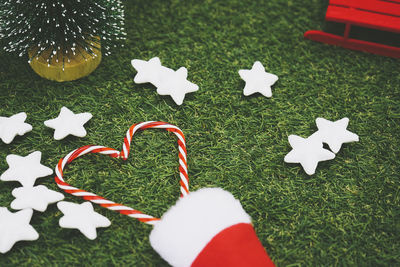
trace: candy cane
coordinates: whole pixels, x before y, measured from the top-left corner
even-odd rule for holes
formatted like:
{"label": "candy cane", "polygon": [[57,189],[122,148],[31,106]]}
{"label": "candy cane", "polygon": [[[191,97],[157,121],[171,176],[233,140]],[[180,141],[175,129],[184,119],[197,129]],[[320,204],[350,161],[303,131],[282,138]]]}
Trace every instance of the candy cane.
{"label": "candy cane", "polygon": [[74,187],[64,181],[63,176],[63,171],[66,165],[79,157],[89,153],[95,153],[104,154],[116,158],[128,159],[133,135],[139,130],[143,130],[151,128],[166,129],[166,130],[174,133],[178,138],[179,159],[180,185],[181,197],[186,196],[189,192],[189,183],[187,167],[187,155],[185,138],[183,132],[176,126],[163,122],[148,121],[132,125],[127,132],[125,137],[122,151],[118,151],[112,148],[101,146],[90,145],[82,147],[72,151],[63,158],[60,159],[55,169],[55,180],[59,188],[63,189],[67,193],[77,196],[106,208],[137,219],[142,222],[149,224],[155,224],[159,219],[141,212],[132,208],[111,201],[92,193]]}

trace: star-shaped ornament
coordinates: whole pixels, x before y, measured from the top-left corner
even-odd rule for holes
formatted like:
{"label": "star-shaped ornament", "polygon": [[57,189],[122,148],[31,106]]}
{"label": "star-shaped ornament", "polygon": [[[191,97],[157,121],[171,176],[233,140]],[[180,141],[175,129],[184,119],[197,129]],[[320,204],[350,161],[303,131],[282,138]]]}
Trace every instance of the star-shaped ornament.
{"label": "star-shaped ornament", "polygon": [[7,156],[6,160],[9,166],[9,168],[0,176],[0,180],[5,181],[17,181],[21,183],[25,187],[32,187],[34,184],[37,178],[44,177],[52,174],[53,170],[45,166],[40,163],[41,159],[41,151],[36,151],[24,157],[17,155],[12,154]]}
{"label": "star-shaped ornament", "polygon": [[166,68],[162,66],[161,65],[160,59],[158,57],[154,57],[148,61],[146,61],[138,59],[133,59],[131,62],[132,66],[136,69],[137,73],[134,79],[134,82],[138,84],[145,83],[151,83],[157,87],[159,85],[160,79],[160,74],[162,71],[166,71],[167,68]]}
{"label": "star-shaped ornament", "polygon": [[64,199],[64,194],[48,189],[45,185],[40,185],[35,187],[22,187],[16,188],[12,191],[12,195],[16,198],[11,204],[11,208],[17,210],[30,208],[38,211],[43,212],[48,208],[48,204],[54,203],[60,201]]}
{"label": "star-shaped ornament", "polygon": [[347,127],[349,122],[349,118],[343,118],[334,122],[327,120],[323,118],[316,118],[316,122],[318,129],[317,133],[323,142],[328,144],[330,149],[335,153],[338,153],[343,143],[346,143],[359,141],[358,135],[351,132],[347,130]]}
{"label": "star-shaped ornament", "polygon": [[177,105],[181,105],[185,97],[185,94],[197,91],[199,89],[197,85],[188,81],[187,78],[188,73],[186,68],[182,67],[176,71],[161,65],[160,59],[157,56],[147,61],[137,59],[133,59],[131,62],[132,66],[138,71],[134,79],[135,83],[152,83],[157,89],[157,93],[161,95],[170,95]]}
{"label": "star-shaped ornament", "polygon": [[246,82],[243,92],[244,96],[248,96],[258,92],[267,97],[271,97],[272,95],[271,86],[278,80],[278,76],[270,73],[265,72],[264,66],[258,61],[256,61],[250,70],[239,70],[239,74],[242,79]]}
{"label": "star-shaped ornament", "polygon": [[177,105],[181,105],[185,97],[185,94],[197,91],[199,88],[197,85],[187,80],[188,73],[186,67],[180,67],[177,71],[169,72],[165,72],[161,73],[161,81],[159,86],[157,86],[157,93],[161,95],[170,95]]}
{"label": "star-shaped ornament", "polygon": [[323,148],[323,144],[317,135],[314,134],[307,138],[303,138],[299,136],[295,135],[290,135],[288,138],[290,144],[293,149],[285,156],[284,161],[288,163],[300,163],[307,174],[310,175],[314,174],[318,164],[318,162],[323,161],[330,160],[335,158],[335,154],[328,150]]}
{"label": "star-shaped ornament", "polygon": [[62,201],[57,203],[57,207],[65,215],[60,219],[59,224],[62,228],[66,228],[77,229],[89,239],[94,240],[97,236],[96,228],[101,227],[107,227],[111,225],[111,222],[105,217],[98,213],[94,211],[92,204],[89,202],[85,202],[81,204],[77,204],[69,202]]}
{"label": "star-shaped ornament", "polygon": [[62,107],[58,117],[54,119],[48,120],[44,122],[45,126],[55,129],[54,134],[54,140],[60,140],[64,138],[69,135],[73,135],[79,137],[84,137],[87,133],[83,125],[87,122],[92,118],[92,113],[84,113],[74,114],[72,111],[65,107]]}
{"label": "star-shaped ornament", "polygon": [[21,136],[28,132],[32,130],[32,126],[29,124],[24,122],[26,121],[27,115],[25,112],[21,112],[10,117],[1,117],[0,115],[0,138],[4,143],[9,144],[12,142],[16,135],[20,135]]}
{"label": "star-shaped ornament", "polygon": [[21,241],[31,241],[39,239],[39,235],[33,227],[29,224],[33,213],[33,209],[27,209],[19,211],[15,213],[10,212],[6,207],[0,207],[0,253],[5,253],[9,251],[13,247],[16,242]]}

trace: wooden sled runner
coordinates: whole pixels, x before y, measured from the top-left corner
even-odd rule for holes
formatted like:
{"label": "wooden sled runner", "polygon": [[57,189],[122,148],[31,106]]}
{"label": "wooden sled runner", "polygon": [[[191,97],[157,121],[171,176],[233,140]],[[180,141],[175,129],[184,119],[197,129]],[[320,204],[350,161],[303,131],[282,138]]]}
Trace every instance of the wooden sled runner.
{"label": "wooden sled runner", "polygon": [[337,35],[315,30],[307,31],[303,36],[311,40],[339,46],[350,49],[359,50],[389,57],[400,58],[400,47],[396,47],[372,42],[349,38],[350,29],[352,25],[391,32],[400,33],[400,0],[330,0],[326,15],[326,20],[345,24],[344,36]]}

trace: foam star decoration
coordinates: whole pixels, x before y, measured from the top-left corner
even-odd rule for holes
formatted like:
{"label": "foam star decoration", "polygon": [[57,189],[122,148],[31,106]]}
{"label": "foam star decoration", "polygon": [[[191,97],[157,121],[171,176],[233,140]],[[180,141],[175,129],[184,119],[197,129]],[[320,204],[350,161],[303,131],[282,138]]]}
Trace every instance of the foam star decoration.
{"label": "foam star decoration", "polygon": [[65,107],[62,107],[58,117],[54,119],[48,120],[44,122],[45,126],[55,129],[54,136],[54,140],[60,140],[64,138],[69,135],[73,135],[79,137],[84,137],[87,133],[83,125],[87,122],[92,118],[92,113],[84,113],[74,114],[72,111]]}
{"label": "foam star decoration", "polygon": [[48,208],[48,204],[54,203],[60,201],[64,199],[64,195],[58,192],[48,189],[45,185],[40,185],[35,187],[24,187],[16,188],[12,191],[12,195],[16,198],[11,204],[11,208],[17,210],[30,208],[38,211],[43,212]]}
{"label": "foam star decoration", "polygon": [[330,149],[335,153],[338,153],[343,143],[346,143],[359,141],[358,135],[347,130],[348,122],[349,124],[349,119],[345,118],[338,120],[334,122],[327,120],[323,118],[317,118],[316,121],[319,136],[323,142],[328,144]]}
{"label": "foam star decoration", "polygon": [[180,67],[177,71],[169,72],[165,72],[161,73],[161,80],[160,84],[157,88],[157,93],[161,95],[170,95],[177,105],[181,105],[185,97],[185,94],[197,91],[199,88],[197,85],[187,80],[188,73],[186,67]]}
{"label": "foam star decoration", "polygon": [[159,86],[160,72],[165,70],[168,69],[162,66],[160,60],[157,56],[147,61],[137,59],[133,59],[131,62],[132,66],[136,69],[137,73],[134,79],[134,82],[139,84],[144,83],[151,83],[156,86]]}
{"label": "foam star decoration", "polygon": [[12,154],[7,156],[6,160],[9,166],[9,168],[0,176],[0,180],[5,181],[17,181],[21,183],[25,187],[32,187],[34,184],[37,178],[44,177],[52,174],[53,170],[45,166],[40,163],[41,159],[41,151],[36,151],[24,157],[17,155]]}
{"label": "foam star decoration", "polygon": [[33,209],[27,209],[14,213],[10,212],[6,207],[0,207],[0,253],[5,253],[9,251],[13,247],[16,242],[21,241],[31,241],[39,239],[39,235],[33,227],[29,224],[33,213]]}
{"label": "foam star decoration", "polygon": [[21,136],[28,132],[32,130],[32,126],[29,124],[24,122],[26,121],[27,115],[25,112],[21,112],[10,117],[1,117],[0,115],[0,137],[3,142],[7,144],[9,144],[12,142],[16,135],[20,135]]}
{"label": "foam star decoration", "polygon": [[270,73],[265,72],[264,66],[258,60],[253,64],[252,69],[248,70],[245,69],[239,70],[239,74],[242,79],[246,82],[243,92],[244,96],[248,96],[258,92],[267,97],[271,97],[272,93],[271,86],[278,80],[278,76]]}
{"label": "foam star decoration", "polygon": [[314,134],[307,138],[303,138],[299,136],[295,135],[290,135],[288,138],[290,144],[293,149],[285,156],[284,161],[288,163],[300,163],[307,174],[310,175],[314,174],[318,164],[318,162],[323,161],[330,160],[335,158],[335,154],[328,150],[323,148],[323,144],[317,135]]}
{"label": "foam star decoration", "polygon": [[62,228],[66,228],[77,229],[89,239],[94,240],[97,236],[96,228],[101,227],[107,227],[111,225],[111,222],[105,217],[94,211],[92,204],[89,202],[85,202],[81,204],[77,204],[69,202],[62,201],[57,203],[57,207],[65,215],[60,219],[59,224]]}

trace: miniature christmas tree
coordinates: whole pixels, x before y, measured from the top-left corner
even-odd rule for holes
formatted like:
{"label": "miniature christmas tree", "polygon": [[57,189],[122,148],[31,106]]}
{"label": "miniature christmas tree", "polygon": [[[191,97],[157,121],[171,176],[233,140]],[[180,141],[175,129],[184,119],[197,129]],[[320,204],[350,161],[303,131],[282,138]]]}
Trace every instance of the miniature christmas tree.
{"label": "miniature christmas tree", "polygon": [[123,6],[120,0],[2,0],[0,4],[0,38],[6,51],[16,53],[22,56],[29,55],[29,63],[40,58],[49,66],[57,66],[64,71],[67,65],[78,56],[86,62],[99,56],[100,44],[104,55],[109,55],[111,48],[116,47],[118,40],[125,39],[124,24],[124,15]]}

